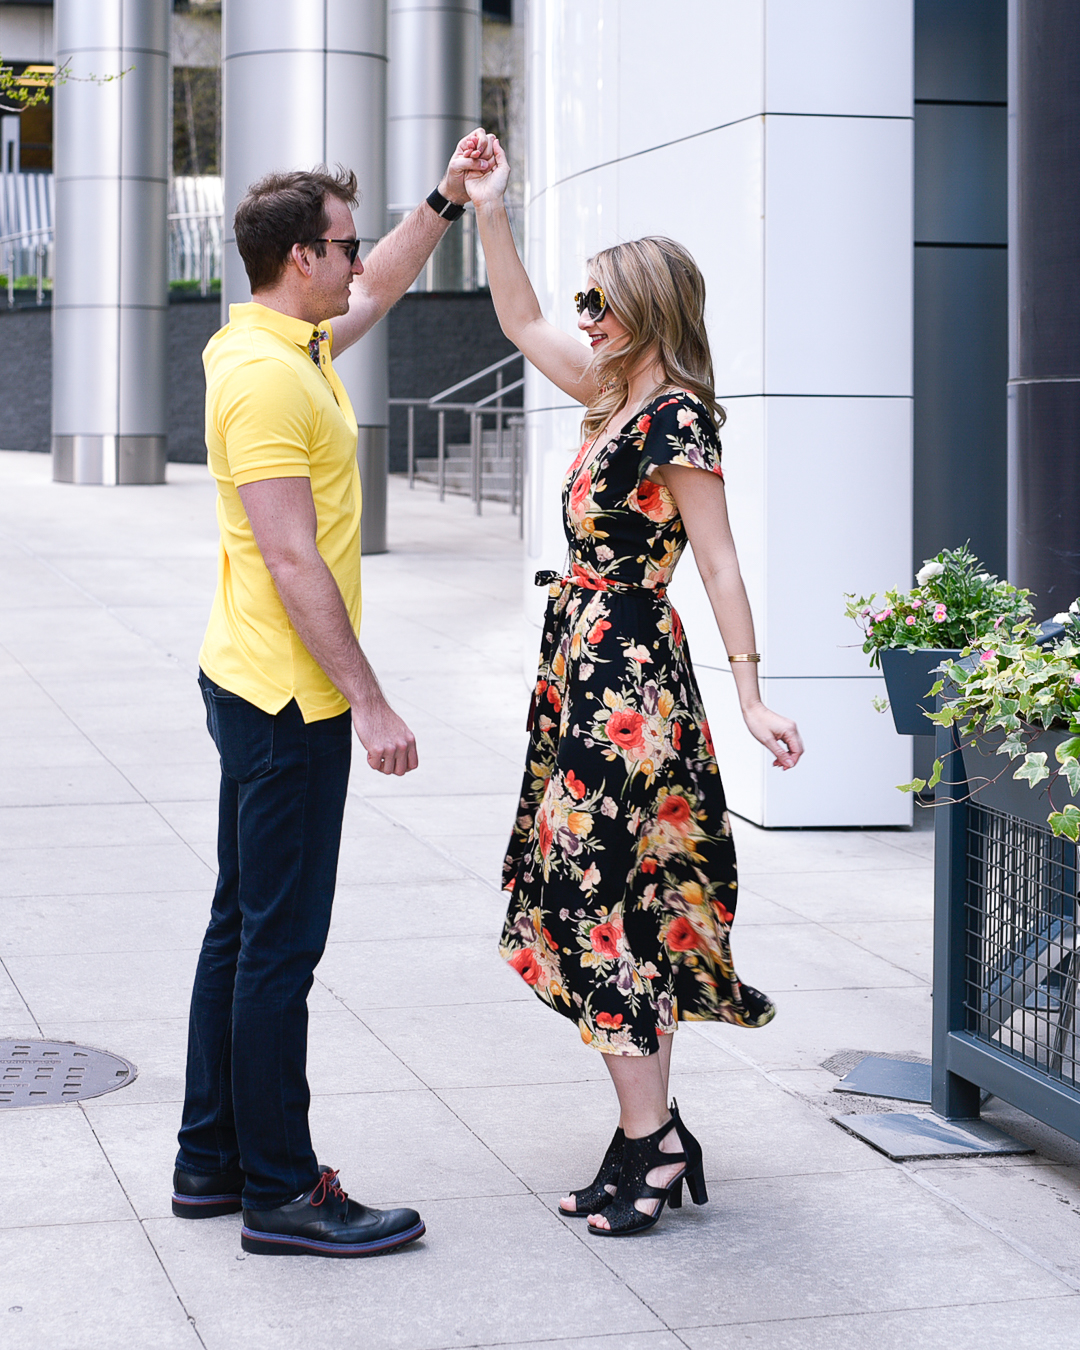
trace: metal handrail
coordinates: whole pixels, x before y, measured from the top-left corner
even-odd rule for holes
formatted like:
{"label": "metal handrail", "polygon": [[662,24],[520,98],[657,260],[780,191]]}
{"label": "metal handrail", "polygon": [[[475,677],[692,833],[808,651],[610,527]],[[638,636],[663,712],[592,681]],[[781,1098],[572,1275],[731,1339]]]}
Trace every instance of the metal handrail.
{"label": "metal handrail", "polygon": [[[499,458],[502,458],[503,432],[507,422],[521,422],[521,410],[503,408],[503,400],[506,395],[522,387],[525,382],[523,377],[507,385],[503,384],[502,370],[512,362],[522,358],[522,353],[515,352],[428,398],[390,398],[389,405],[407,408],[408,420],[407,441],[408,482],[411,490],[415,483],[415,411],[417,406],[438,413],[437,460],[437,481],[439,500],[445,500],[446,439],[445,418],[448,410],[467,414],[470,421],[470,442],[471,494],[478,516],[482,510],[482,437],[484,416],[494,414]],[[497,374],[497,386],[494,391],[472,402],[446,402],[448,396],[493,373]],[[519,514],[519,534],[524,527],[520,507],[518,443],[516,436],[512,441],[509,496],[511,514]]]}
{"label": "metal handrail", "polygon": [[15,274],[15,247],[30,248],[30,240],[44,238],[46,242],[36,243],[36,304],[40,306],[44,301],[45,258],[53,237],[53,226],[49,226],[31,227],[0,237],[0,260],[6,248],[8,258],[7,277],[7,288],[8,308],[14,308]]}
{"label": "metal handrail", "polygon": [[426,402],[430,403],[441,403],[447,396],[456,392],[501,369],[516,360],[523,359],[523,353],[517,351],[486,367],[465,379],[430,397]]}
{"label": "metal handrail", "polygon": [[20,240],[42,235],[53,235],[53,226],[40,226],[27,228],[7,235],[0,236],[0,246]]}

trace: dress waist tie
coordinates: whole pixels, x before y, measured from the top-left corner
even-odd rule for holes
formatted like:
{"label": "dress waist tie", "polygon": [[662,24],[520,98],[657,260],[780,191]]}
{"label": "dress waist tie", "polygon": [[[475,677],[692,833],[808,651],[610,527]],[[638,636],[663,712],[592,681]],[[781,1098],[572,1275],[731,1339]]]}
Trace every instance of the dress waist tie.
{"label": "dress waist tie", "polygon": [[667,586],[664,582],[653,586],[646,586],[641,583],[623,582],[592,578],[573,574],[562,576],[551,570],[542,570],[535,573],[534,584],[538,587],[549,587],[557,585],[561,588],[570,585],[597,592],[612,591],[620,592],[643,591],[663,599],[666,595]]}

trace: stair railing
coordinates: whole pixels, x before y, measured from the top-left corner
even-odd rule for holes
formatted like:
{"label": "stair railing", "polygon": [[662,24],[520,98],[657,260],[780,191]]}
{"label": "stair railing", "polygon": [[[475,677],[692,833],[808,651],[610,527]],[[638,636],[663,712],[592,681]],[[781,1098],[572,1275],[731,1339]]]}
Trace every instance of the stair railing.
{"label": "stair railing", "polygon": [[[484,417],[494,415],[497,458],[503,458],[504,432],[508,426],[516,429],[511,441],[509,501],[511,514],[519,514],[519,534],[523,521],[521,510],[522,490],[522,460],[516,426],[522,423],[521,410],[505,408],[504,397],[525,385],[523,376],[508,384],[503,383],[503,370],[512,363],[523,359],[521,352],[515,352],[427,398],[390,398],[389,405],[407,408],[407,459],[409,488],[413,489],[415,481],[415,410],[420,408],[437,413],[437,484],[439,501],[446,499],[446,412],[455,411],[468,415],[470,424],[469,457],[470,462],[469,491],[477,516],[482,512],[483,490],[482,434]],[[496,374],[496,390],[472,402],[448,401],[450,397],[492,374]]]}

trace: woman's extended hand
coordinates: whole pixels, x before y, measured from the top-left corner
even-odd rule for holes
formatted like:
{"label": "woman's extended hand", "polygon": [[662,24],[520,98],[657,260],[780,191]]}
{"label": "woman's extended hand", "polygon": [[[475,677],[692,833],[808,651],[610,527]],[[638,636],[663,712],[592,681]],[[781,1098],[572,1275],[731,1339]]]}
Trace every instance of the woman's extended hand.
{"label": "woman's extended hand", "polygon": [[804,751],[802,740],[795,722],[774,712],[761,702],[743,712],[746,724],[752,735],[774,755],[774,767],[789,769],[796,765]]}
{"label": "woman's extended hand", "polygon": [[489,153],[494,155],[493,166],[486,173],[474,170],[465,173],[465,188],[470,199],[475,205],[498,202],[505,194],[510,172],[510,167],[500,143],[496,137],[490,136],[488,142]]}

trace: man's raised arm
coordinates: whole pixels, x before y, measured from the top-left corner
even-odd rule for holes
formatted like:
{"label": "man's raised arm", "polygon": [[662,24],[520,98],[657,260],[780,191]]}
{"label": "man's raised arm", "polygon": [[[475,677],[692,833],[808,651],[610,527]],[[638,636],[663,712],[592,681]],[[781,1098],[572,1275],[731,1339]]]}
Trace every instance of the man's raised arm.
{"label": "man's raised arm", "polygon": [[[431,253],[453,222],[441,217],[425,200],[392,231],[378,242],[364,261],[364,272],[352,282],[349,312],[333,322],[335,358],[373,327],[404,294],[416,279]],[[490,138],[482,128],[477,128],[459,142],[437,190],[451,204],[462,207],[469,201],[463,175],[468,171],[488,171],[494,162]]]}

